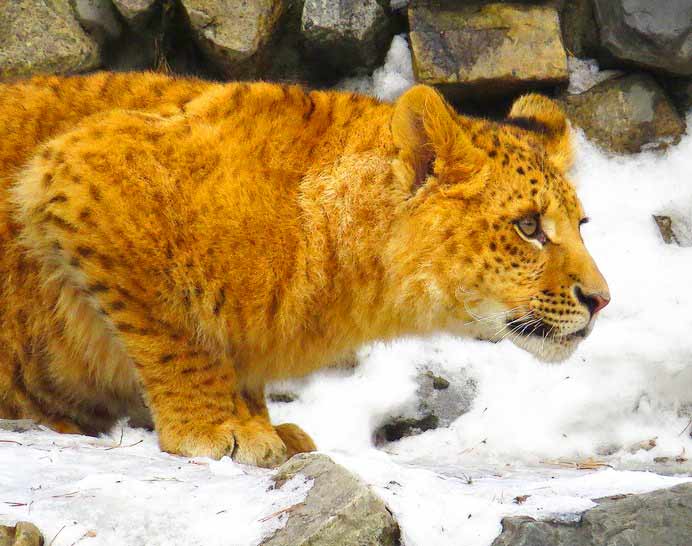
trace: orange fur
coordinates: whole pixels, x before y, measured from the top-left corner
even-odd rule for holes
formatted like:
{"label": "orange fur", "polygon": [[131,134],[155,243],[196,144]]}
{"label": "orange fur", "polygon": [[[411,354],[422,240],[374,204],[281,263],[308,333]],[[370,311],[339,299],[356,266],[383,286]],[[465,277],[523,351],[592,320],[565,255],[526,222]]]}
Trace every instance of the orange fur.
{"label": "orange fur", "polygon": [[[264,83],[219,85],[143,74],[73,78],[41,80],[0,88],[15,106],[0,106],[0,118],[14,123],[0,148],[3,209],[0,314],[0,417],[32,417],[57,427],[70,423],[86,433],[104,431],[121,415],[145,416],[149,407],[162,449],[184,455],[233,456],[237,461],[273,467],[293,453],[315,449],[311,439],[295,425],[271,426],[262,390],[267,381],[302,375],[337,360],[368,341],[443,330],[492,338],[516,321],[540,318],[549,330],[539,347],[529,332],[516,332],[517,342],[545,359],[564,359],[593,324],[580,294],[607,296],[607,286],[584,248],[578,230],[582,209],[564,173],[569,157],[568,123],[548,98],[520,98],[514,120],[499,124],[457,116],[434,90],[418,85],[392,105],[350,93],[318,91]],[[552,242],[542,246],[518,233],[516,220],[532,212],[540,215]],[[95,91],[107,78],[116,78],[120,93]],[[40,120],[43,101],[53,102],[55,118]],[[47,80],[57,91],[46,96]]]}

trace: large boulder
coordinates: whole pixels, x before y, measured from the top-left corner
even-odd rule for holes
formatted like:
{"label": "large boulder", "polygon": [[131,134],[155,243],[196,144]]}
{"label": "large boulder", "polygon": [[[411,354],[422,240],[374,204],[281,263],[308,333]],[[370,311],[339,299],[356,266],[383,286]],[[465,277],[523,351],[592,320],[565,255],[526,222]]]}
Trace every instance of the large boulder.
{"label": "large boulder", "polygon": [[0,79],[27,76],[40,73],[64,74],[81,72],[99,67],[100,62],[97,43],[85,33],[76,20],[69,0],[54,0],[50,2],[38,2],[34,0],[12,0],[1,3],[0,14]]}
{"label": "large boulder", "polygon": [[618,153],[636,153],[646,149],[659,149],[678,142],[685,131],[685,124],[668,98],[652,77],[645,74],[632,74],[627,76],[608,80],[578,95],[566,95],[561,100],[563,108],[570,119],[574,124],[583,129],[587,137],[603,148]]}
{"label": "large boulder", "polygon": [[226,77],[257,77],[261,75],[270,42],[286,7],[287,0],[180,0],[190,24],[193,35],[208,60]]}
{"label": "large boulder", "polygon": [[553,546],[557,545],[582,546],[690,546],[692,538],[692,484],[688,483],[671,488],[640,495],[621,496],[603,499],[598,506],[585,512],[577,523],[539,521],[525,516],[505,518],[502,522],[503,533],[493,542],[491,546]]}
{"label": "large boulder", "polygon": [[391,31],[387,12],[377,0],[305,0],[301,22],[301,31],[308,56],[327,64],[330,68],[342,74],[351,72],[360,67],[371,69],[381,63],[391,38]]}
{"label": "large boulder", "polygon": [[457,5],[451,2],[435,8],[432,4],[413,4],[408,10],[413,63],[416,79],[420,82],[437,86],[451,96],[478,93],[510,94],[525,89],[566,83],[568,79],[566,54],[562,43],[558,14],[554,6],[542,5],[492,3],[480,5]]}
{"label": "large boulder", "polygon": [[296,455],[278,469],[274,479],[277,488],[298,474],[314,482],[304,502],[290,509],[286,525],[269,538],[262,542],[262,546],[394,546],[399,544],[400,531],[397,523],[382,501],[370,489],[364,482],[324,455],[311,453]]}
{"label": "large boulder", "polygon": [[621,61],[632,63],[653,69],[666,71],[678,75],[692,75],[692,0],[668,0],[662,1],[640,0],[593,0],[602,44],[612,56]]}

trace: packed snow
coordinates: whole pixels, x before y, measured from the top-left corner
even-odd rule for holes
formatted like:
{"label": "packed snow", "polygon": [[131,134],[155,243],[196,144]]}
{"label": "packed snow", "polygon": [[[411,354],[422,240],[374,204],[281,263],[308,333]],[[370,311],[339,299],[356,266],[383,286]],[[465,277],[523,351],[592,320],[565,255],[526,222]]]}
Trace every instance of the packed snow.
{"label": "packed snow", "polygon": [[[603,311],[594,331],[569,361],[560,365],[543,365],[507,341],[493,344],[444,336],[431,339],[409,339],[362,348],[359,366],[352,371],[329,370],[281,387],[298,393],[296,402],[270,404],[274,422],[298,422],[327,454],[362,477],[382,497],[399,520],[405,546],[463,545],[489,546],[500,531],[501,517],[518,514],[573,520],[597,498],[613,494],[645,492],[690,480],[692,384],[692,249],[664,244],[651,215],[673,213],[692,222],[692,135],[664,154],[649,152],[623,158],[604,154],[576,133],[577,159],[572,176],[591,221],[583,229],[584,240],[611,286],[612,303]],[[60,435],[44,430],[21,433],[0,433],[0,521],[30,520],[39,526],[53,545],[191,544],[247,546],[256,544],[287,520],[287,508],[303,500],[311,484],[296,478],[280,489],[271,490],[271,472],[239,465],[229,460],[184,459],[159,452],[154,434],[126,427],[100,439]],[[377,448],[372,444],[373,431],[389,417],[409,410],[415,405],[416,371],[432,362],[450,381],[460,378],[462,369],[477,381],[478,391],[471,410],[449,426]],[[345,87],[362,89],[391,100],[414,81],[405,38],[396,37],[384,67],[367,80],[342,82]]]}

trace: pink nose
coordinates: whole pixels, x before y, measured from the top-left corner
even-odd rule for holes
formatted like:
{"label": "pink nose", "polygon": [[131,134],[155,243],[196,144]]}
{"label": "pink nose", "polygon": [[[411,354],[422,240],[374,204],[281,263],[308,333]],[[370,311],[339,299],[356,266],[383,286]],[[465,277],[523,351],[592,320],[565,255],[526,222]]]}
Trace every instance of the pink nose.
{"label": "pink nose", "polygon": [[587,307],[592,317],[601,310],[610,302],[610,295],[596,292],[590,294],[586,293],[577,285],[575,288],[575,293],[579,301]]}
{"label": "pink nose", "polygon": [[589,297],[594,301],[592,308],[590,305],[590,309],[592,316],[598,312],[608,305],[610,301],[610,297],[605,297],[599,294],[595,294]]}

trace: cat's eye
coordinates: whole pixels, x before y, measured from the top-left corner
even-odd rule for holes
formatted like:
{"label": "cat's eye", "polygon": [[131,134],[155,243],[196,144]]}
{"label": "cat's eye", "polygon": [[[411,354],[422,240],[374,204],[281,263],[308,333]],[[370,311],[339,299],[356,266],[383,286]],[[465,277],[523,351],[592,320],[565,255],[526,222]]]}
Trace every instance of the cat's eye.
{"label": "cat's eye", "polygon": [[531,215],[533,216],[528,216],[521,219],[516,222],[518,228],[526,237],[533,238],[535,237],[540,228],[539,222],[537,216]]}
{"label": "cat's eye", "polygon": [[518,233],[521,237],[529,242],[535,243],[536,241],[541,246],[547,243],[548,239],[541,227],[540,218],[539,214],[530,214],[519,219],[514,222],[515,227]]}

